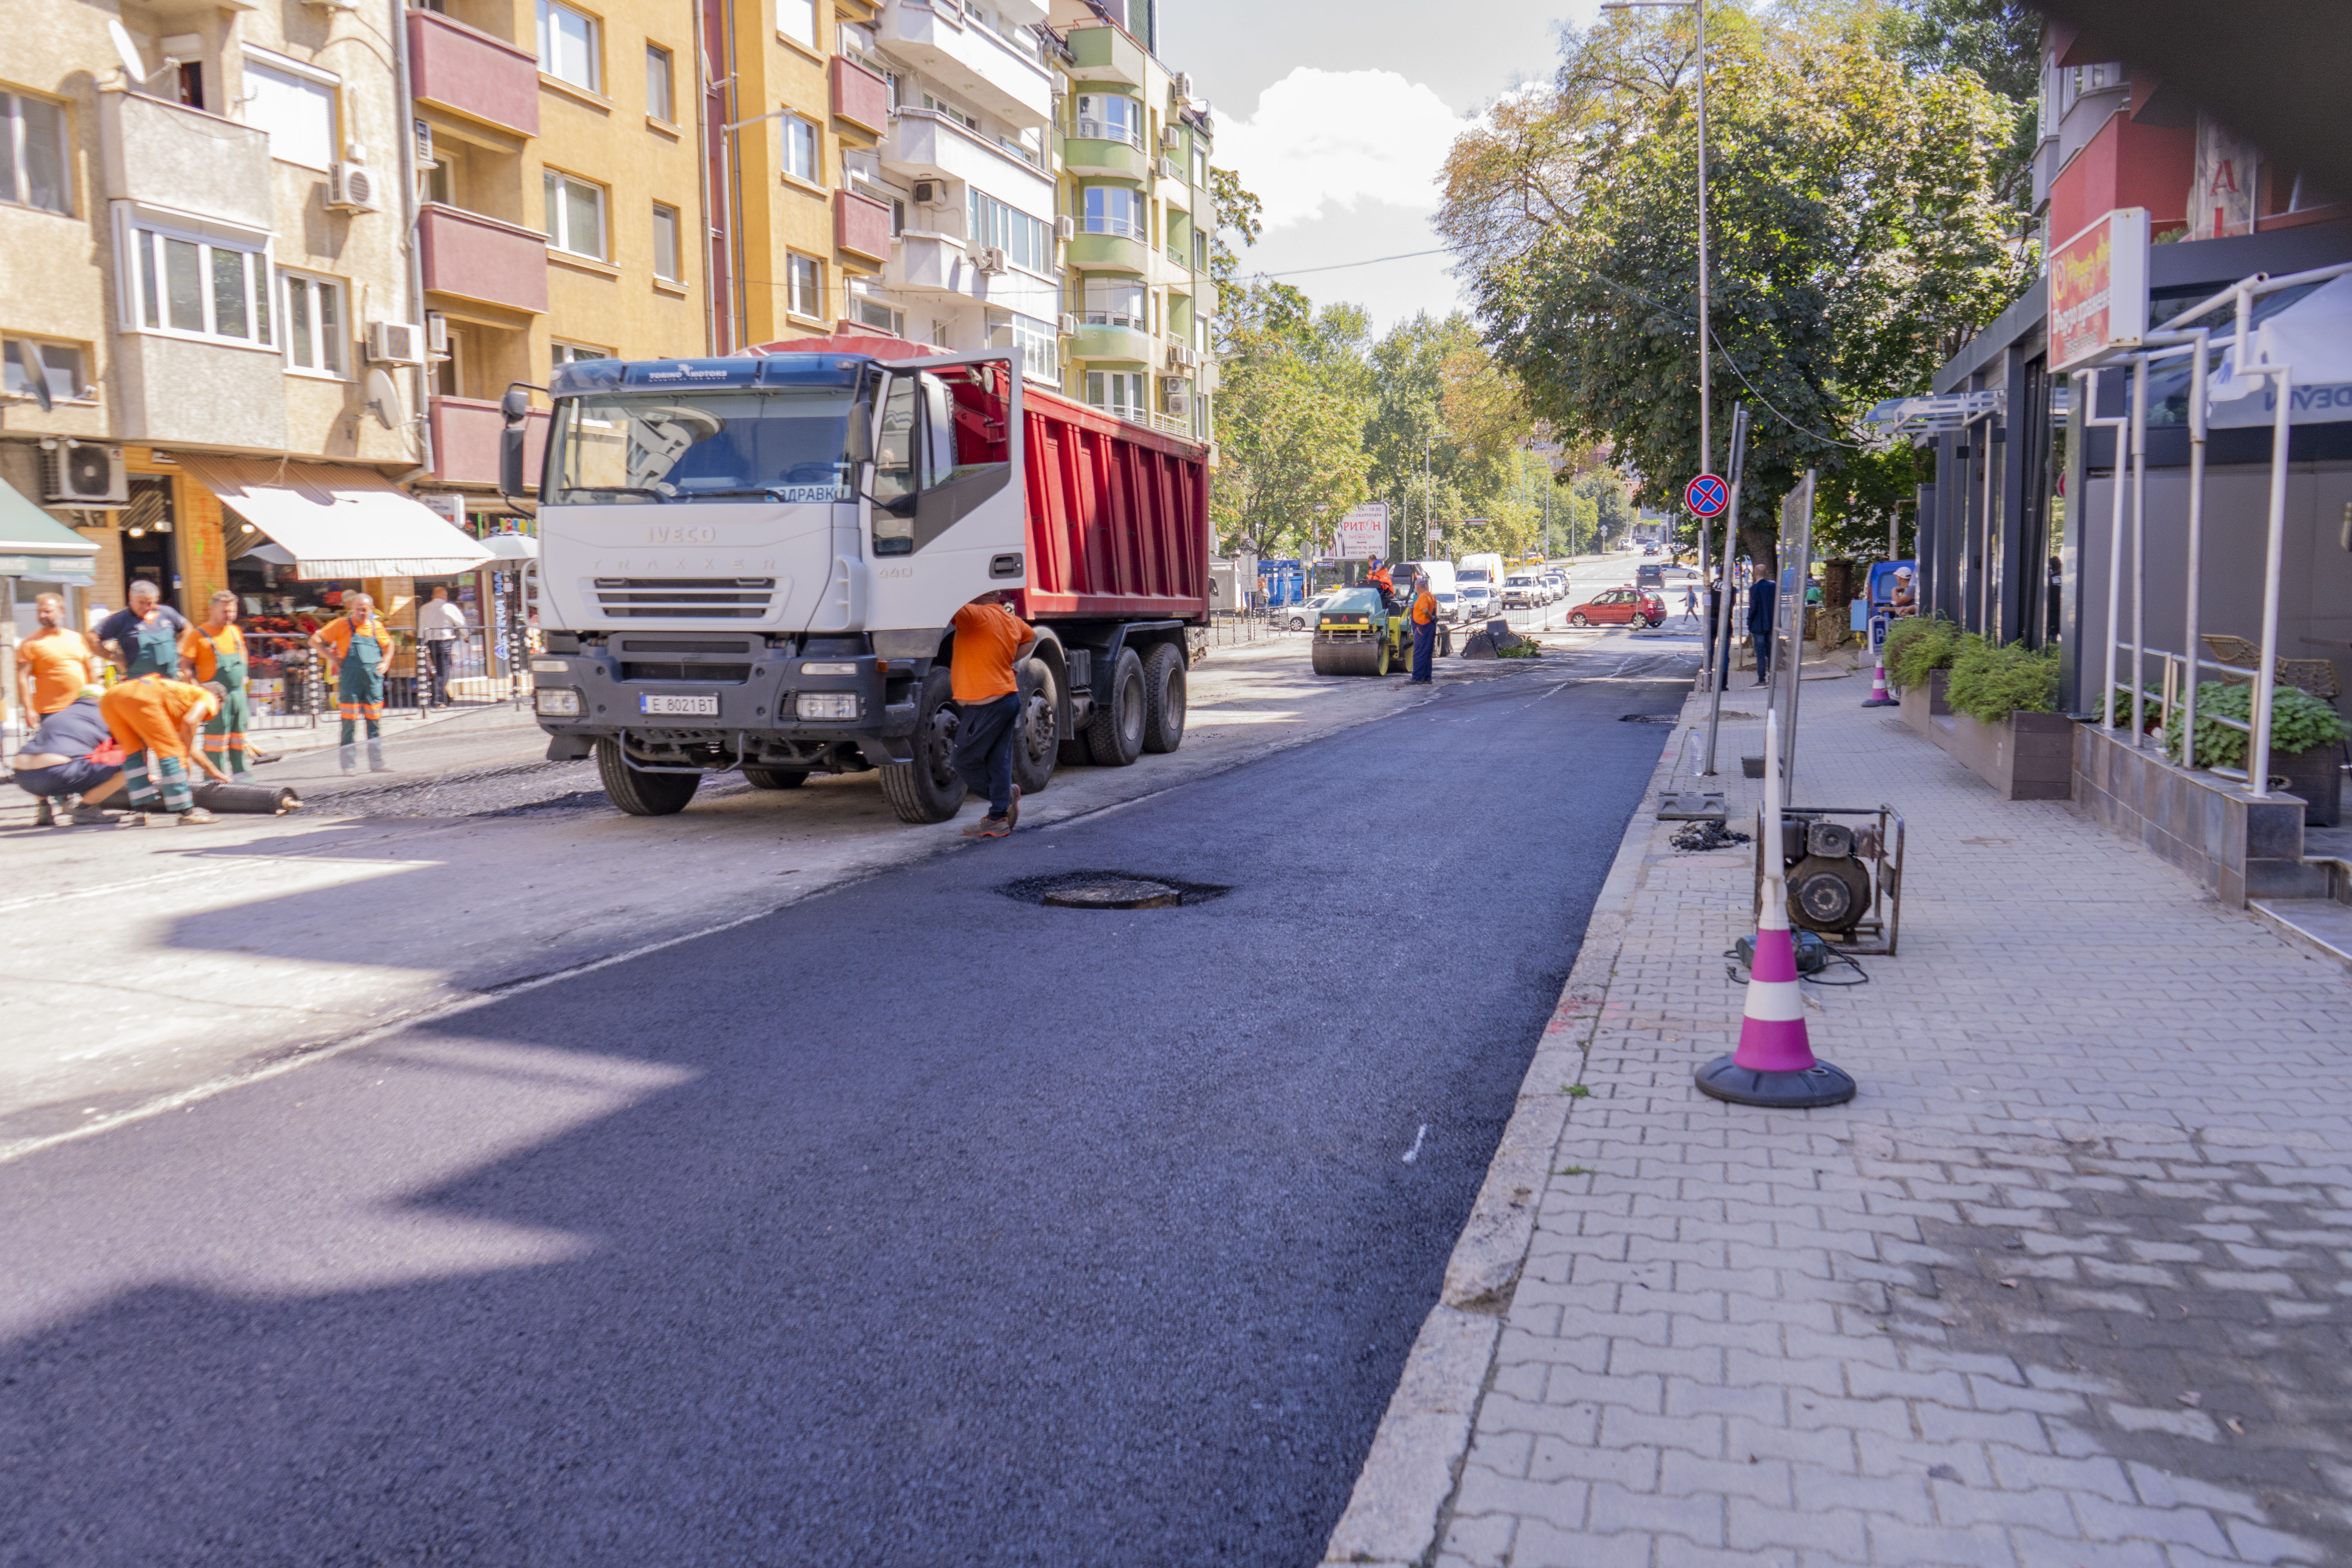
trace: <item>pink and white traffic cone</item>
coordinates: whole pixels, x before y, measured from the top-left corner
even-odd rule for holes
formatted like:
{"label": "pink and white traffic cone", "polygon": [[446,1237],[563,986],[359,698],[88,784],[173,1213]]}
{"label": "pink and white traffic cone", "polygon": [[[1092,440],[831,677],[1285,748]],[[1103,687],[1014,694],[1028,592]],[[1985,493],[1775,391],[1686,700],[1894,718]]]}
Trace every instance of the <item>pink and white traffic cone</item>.
{"label": "pink and white traffic cone", "polygon": [[1884,650],[1884,641],[1882,637],[1877,647],[1873,693],[1862,705],[1867,707],[1879,707],[1897,705],[1897,700],[1890,695],[1886,682]]}
{"label": "pink and white traffic cone", "polygon": [[1696,1087],[1711,1097],[1729,1102],[1789,1109],[1806,1109],[1840,1104],[1854,1097],[1858,1085],[1850,1074],[1816,1058],[1811,1047],[1787,908],[1787,891],[1780,851],[1782,831],[1778,714],[1767,711],[1765,804],[1761,847],[1765,866],[1763,896],[1738,1049],[1696,1069]]}

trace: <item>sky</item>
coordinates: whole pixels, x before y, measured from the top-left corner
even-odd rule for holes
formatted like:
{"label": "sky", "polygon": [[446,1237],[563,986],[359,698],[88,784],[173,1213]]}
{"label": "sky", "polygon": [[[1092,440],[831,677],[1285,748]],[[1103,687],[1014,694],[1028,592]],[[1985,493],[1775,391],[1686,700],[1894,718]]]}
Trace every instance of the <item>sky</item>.
{"label": "sky", "polygon": [[1262,271],[1302,289],[1319,304],[1349,300],[1367,307],[1378,331],[1423,308],[1440,315],[1465,304],[1443,255],[1331,270],[1302,270],[1436,248],[1442,242],[1428,224],[1439,199],[1436,179],[1449,142],[1482,109],[1525,80],[1547,78],[1557,64],[1556,20],[1590,24],[1599,0],[1501,0],[1457,12],[1395,0],[1163,0],[1159,53],[1171,69],[1189,72],[1215,111],[1215,163],[1233,169],[1265,203],[1265,231],[1243,259],[1244,273]]}

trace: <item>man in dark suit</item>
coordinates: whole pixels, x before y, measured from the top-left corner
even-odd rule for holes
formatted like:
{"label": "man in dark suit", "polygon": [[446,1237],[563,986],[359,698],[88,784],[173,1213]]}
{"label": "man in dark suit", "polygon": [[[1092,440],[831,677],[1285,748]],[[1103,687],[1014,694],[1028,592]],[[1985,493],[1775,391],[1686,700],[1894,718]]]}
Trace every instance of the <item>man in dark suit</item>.
{"label": "man in dark suit", "polygon": [[1748,589],[1749,603],[1746,625],[1754,650],[1759,686],[1769,684],[1777,596],[1777,582],[1772,576],[1760,574]]}

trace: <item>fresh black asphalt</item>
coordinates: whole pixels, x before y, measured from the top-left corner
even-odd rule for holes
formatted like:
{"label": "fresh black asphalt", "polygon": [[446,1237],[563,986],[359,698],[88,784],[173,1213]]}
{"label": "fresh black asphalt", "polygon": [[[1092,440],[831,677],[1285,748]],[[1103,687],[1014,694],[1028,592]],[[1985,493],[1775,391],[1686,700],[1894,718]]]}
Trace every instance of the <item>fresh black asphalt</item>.
{"label": "fresh black asphalt", "polygon": [[[1620,665],[1614,651],[1498,674],[1383,720],[1092,816],[969,847],[817,897],[753,922],[499,1001],[191,1107],[0,1168],[0,1284],[41,1326],[0,1347],[0,1564],[1213,1564],[1309,1565],[1345,1502],[1665,732],[1620,715],[1674,711],[1679,681],[1560,681]],[[496,1100],[460,1113],[431,1053],[474,1041],[662,1080],[578,1123],[498,1142]],[[1044,908],[1003,895],[1005,882],[1083,868],[1158,874],[1232,889],[1203,906],[1121,912]],[[406,1228],[557,1238],[558,1251],[529,1261],[370,1271]],[[391,1196],[343,1235],[313,1220],[281,1236],[269,1192],[317,1205],[322,1181],[375,1183]],[[202,1266],[146,1264],[189,1235],[218,1235]]]}

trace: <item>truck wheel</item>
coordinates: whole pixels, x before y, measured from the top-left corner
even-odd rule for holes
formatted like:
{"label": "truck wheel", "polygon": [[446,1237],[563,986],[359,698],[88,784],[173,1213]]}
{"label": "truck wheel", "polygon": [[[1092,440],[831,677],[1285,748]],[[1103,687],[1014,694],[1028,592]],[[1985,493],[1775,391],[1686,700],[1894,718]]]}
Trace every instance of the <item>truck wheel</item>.
{"label": "truck wheel", "polygon": [[1144,665],[1145,718],[1142,750],[1155,753],[1173,752],[1181,745],[1186,720],[1187,681],[1183,658],[1175,645],[1163,643],[1154,647]]}
{"label": "truck wheel", "polygon": [[1021,675],[1022,712],[1014,743],[1013,776],[1025,796],[1045,790],[1053,775],[1060,748],[1058,718],[1060,700],[1058,683],[1051,665],[1039,658],[1024,661]]}
{"label": "truck wheel", "polygon": [[1141,660],[1132,648],[1122,648],[1114,668],[1109,703],[1098,709],[1087,728],[1086,738],[1092,760],[1097,765],[1123,767],[1133,763],[1141,752],[1144,736],[1146,699]]}
{"label": "truck wheel", "polygon": [[626,814],[644,816],[672,815],[683,810],[697,793],[702,777],[699,773],[644,773],[629,765],[618,738],[599,737],[595,752],[601,783],[612,803]]}
{"label": "truck wheel", "polygon": [[807,777],[806,771],[752,765],[746,765],[741,770],[744,779],[754,787],[762,790],[787,790],[800,788]]}
{"label": "truck wheel", "polygon": [[961,809],[967,791],[950,763],[958,713],[950,704],[950,682],[947,669],[934,668],[925,678],[919,696],[916,729],[910,739],[911,761],[887,764],[878,769],[883,794],[900,820],[912,824],[931,824],[950,820]]}

